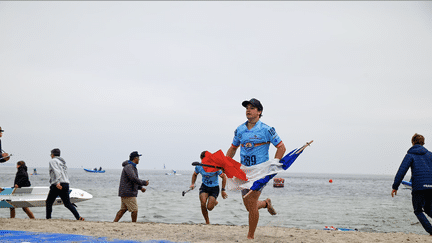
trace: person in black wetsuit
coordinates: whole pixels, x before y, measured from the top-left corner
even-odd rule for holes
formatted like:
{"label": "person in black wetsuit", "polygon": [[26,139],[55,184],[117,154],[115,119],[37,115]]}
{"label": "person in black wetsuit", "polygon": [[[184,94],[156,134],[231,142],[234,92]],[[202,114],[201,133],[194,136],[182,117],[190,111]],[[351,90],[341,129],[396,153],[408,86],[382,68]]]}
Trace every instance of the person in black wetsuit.
{"label": "person in black wetsuit", "polygon": [[[24,161],[20,161],[18,162],[17,163],[17,171],[14,183],[14,187],[17,188],[26,187],[30,187],[31,185],[27,171],[27,169],[26,165]],[[30,219],[34,219],[35,218],[31,210],[27,207],[22,207],[23,211],[27,214]],[[15,208],[10,208],[10,218],[15,218]]]}

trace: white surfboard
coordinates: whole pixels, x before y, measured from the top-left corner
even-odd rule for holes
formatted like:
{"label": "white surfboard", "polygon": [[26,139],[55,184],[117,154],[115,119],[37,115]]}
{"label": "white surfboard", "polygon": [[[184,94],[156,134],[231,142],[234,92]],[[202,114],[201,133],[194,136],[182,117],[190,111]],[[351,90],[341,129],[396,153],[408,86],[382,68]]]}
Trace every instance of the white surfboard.
{"label": "white surfboard", "polygon": [[[46,207],[46,202],[47,196],[49,192],[49,187],[25,187],[21,188],[2,188],[4,189],[0,194],[0,208],[8,208],[15,207],[13,208],[32,207]],[[91,194],[80,189],[70,188],[69,194],[71,203],[75,203],[88,200],[94,198]],[[63,204],[63,203],[59,196],[55,201],[53,205],[59,205]]]}

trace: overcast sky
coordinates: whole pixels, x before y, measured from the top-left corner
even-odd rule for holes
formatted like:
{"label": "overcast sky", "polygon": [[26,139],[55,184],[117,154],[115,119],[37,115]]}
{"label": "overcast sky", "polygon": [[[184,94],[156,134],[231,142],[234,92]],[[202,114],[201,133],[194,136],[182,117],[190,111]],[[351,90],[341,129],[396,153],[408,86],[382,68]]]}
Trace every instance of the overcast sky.
{"label": "overcast sky", "polygon": [[[236,127],[247,120],[241,102],[255,97],[262,102],[264,109],[261,121],[274,127],[289,151],[301,146],[307,141],[315,140],[290,168],[290,172],[369,174],[395,174],[411,143],[411,136],[416,132],[426,136],[425,148],[432,149],[432,12],[432,2],[388,2],[340,1],[334,2],[258,1],[216,2],[209,1],[161,2],[134,1],[84,2],[19,2],[0,2],[0,125],[5,131],[1,139],[3,150],[14,155],[6,164],[11,165],[22,159],[31,167],[47,167],[51,149],[58,147],[70,168],[121,168],[121,164],[135,149],[143,154],[138,169],[163,169],[192,170],[192,161],[198,161],[201,150],[215,152],[221,148],[225,154],[232,141]],[[275,150],[273,146],[270,151],[273,158]],[[239,150],[234,158],[239,160]]]}

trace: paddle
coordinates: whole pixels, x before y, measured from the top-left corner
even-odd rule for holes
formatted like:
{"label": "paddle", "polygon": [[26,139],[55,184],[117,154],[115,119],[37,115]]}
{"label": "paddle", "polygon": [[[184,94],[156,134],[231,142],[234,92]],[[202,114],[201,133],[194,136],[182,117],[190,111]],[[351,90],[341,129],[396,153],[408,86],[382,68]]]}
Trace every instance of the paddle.
{"label": "paddle", "polygon": [[[215,166],[211,165],[203,164],[199,162],[193,162],[192,165],[195,166],[202,166],[214,168],[224,170],[222,167]],[[183,196],[188,192],[194,189],[192,188],[191,188],[187,190],[182,192],[182,196]]]}
{"label": "paddle", "polygon": [[187,190],[182,192],[182,196],[183,196],[188,192],[194,189],[192,188],[191,188]]}
{"label": "paddle", "polygon": [[215,168],[223,170],[225,169],[222,167],[210,165],[199,163],[201,162],[193,162],[192,165],[195,166],[203,166],[208,167]]}

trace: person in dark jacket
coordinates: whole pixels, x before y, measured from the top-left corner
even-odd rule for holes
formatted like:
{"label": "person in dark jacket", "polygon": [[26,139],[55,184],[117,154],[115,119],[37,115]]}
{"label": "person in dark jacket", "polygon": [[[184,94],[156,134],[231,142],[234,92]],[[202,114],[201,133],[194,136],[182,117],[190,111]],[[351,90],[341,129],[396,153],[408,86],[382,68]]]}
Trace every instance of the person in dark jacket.
{"label": "person in dark jacket", "polygon": [[392,187],[392,197],[397,196],[397,191],[401,183],[409,168],[411,168],[412,178],[412,202],[414,210],[414,213],[426,231],[432,236],[432,226],[424,213],[425,213],[430,217],[432,217],[432,153],[423,147],[425,139],[422,135],[416,133],[412,138],[412,146],[408,151],[402,162],[396,175]]}
{"label": "person in dark jacket", "polygon": [[[30,187],[31,185],[27,171],[27,169],[26,165],[24,161],[20,161],[18,162],[17,163],[17,171],[14,183],[14,187],[17,188],[26,187]],[[23,211],[27,214],[30,219],[34,219],[34,216],[31,210],[27,207],[22,207]],[[10,208],[10,218],[15,218],[15,208]]]}
{"label": "person in dark jacket", "polygon": [[[10,157],[8,153],[6,153],[2,150],[1,143],[1,139],[0,141],[0,163],[3,163],[9,160]],[[1,138],[4,131],[5,130],[2,130],[1,126],[0,129],[0,138]]]}
{"label": "person in dark jacket", "polygon": [[136,150],[129,155],[129,160],[122,163],[123,168],[120,180],[119,190],[119,194],[118,194],[121,198],[121,209],[117,213],[114,222],[118,222],[128,209],[131,213],[132,222],[137,222],[138,208],[137,200],[138,190],[141,190],[143,193],[147,190],[142,186],[149,186],[149,180],[143,180],[139,179],[138,175],[138,171],[136,167],[139,162],[141,154],[139,154]]}

